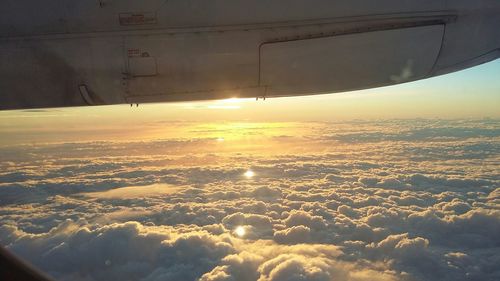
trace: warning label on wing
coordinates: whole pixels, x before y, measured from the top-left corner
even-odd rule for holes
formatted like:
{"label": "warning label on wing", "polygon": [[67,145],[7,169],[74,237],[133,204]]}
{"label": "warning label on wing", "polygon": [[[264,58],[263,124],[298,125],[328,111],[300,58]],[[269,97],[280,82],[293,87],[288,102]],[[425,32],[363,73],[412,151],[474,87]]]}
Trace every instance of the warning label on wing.
{"label": "warning label on wing", "polygon": [[132,57],[150,57],[150,53],[146,51],[142,51],[141,49],[135,48],[130,48],[128,49],[127,50],[127,55],[129,58]]}
{"label": "warning label on wing", "polygon": [[140,49],[131,48],[127,50],[127,53],[128,57],[133,57],[140,56],[141,52]]}
{"label": "warning label on wing", "polygon": [[120,13],[119,15],[119,19],[120,25],[124,26],[137,25],[143,25],[156,24],[157,20],[156,13],[150,12],[152,13]]}

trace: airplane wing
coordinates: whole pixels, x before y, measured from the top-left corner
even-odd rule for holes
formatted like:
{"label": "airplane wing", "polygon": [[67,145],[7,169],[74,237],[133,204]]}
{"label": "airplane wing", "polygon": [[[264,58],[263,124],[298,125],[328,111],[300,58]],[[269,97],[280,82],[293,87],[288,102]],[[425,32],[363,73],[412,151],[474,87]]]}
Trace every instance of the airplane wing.
{"label": "airplane wing", "polygon": [[463,69],[496,59],[500,56],[500,2],[492,0],[474,1],[417,0],[411,1],[388,0],[372,1],[350,0],[279,0],[259,1],[237,0],[148,0],[144,1],[74,0],[70,6],[64,1],[6,0],[0,13],[0,110],[15,109],[222,99],[234,97],[268,97],[306,95],[341,92],[378,87],[418,80]]}

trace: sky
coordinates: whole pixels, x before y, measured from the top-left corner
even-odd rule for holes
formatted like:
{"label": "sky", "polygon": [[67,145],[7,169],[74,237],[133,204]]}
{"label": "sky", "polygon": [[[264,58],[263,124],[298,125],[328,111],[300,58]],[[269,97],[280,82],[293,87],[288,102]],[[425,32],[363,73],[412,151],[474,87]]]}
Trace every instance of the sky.
{"label": "sky", "polygon": [[191,103],[142,105],[138,107],[116,106],[0,112],[0,244],[57,280],[99,281],[106,280],[296,281],[436,281],[448,280],[487,281],[500,280],[500,109],[500,60],[474,68],[445,76],[396,86],[341,94],[260,100],[231,100]]}

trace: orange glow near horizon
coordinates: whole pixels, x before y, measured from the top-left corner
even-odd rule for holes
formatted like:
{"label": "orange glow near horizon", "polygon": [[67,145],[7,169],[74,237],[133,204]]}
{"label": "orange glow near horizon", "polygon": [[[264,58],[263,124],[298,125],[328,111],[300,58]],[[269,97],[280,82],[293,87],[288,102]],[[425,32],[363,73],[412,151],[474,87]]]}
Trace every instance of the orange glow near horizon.
{"label": "orange glow near horizon", "polygon": [[0,131],[3,137],[0,141],[0,145],[25,143],[79,141],[135,141],[171,138],[209,138],[216,139],[221,148],[237,141],[241,144],[252,145],[255,139],[272,138],[291,135],[301,136],[301,123],[307,122],[311,126],[315,127],[322,122],[336,122],[347,120],[414,119],[412,118],[441,119],[463,119],[500,118],[500,85],[497,81],[500,59],[486,65],[440,77],[394,86],[354,92],[323,95],[286,98],[270,98],[263,100],[233,98],[213,101],[157,104],[143,104],[139,107],[131,107],[124,105],[51,109],[6,111],[0,111]]}

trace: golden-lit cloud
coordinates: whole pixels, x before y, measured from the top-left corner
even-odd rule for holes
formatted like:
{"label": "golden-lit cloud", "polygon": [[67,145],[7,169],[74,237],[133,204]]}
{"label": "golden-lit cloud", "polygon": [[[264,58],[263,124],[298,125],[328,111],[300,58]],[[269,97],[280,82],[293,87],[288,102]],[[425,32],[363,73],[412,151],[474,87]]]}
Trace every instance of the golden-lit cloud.
{"label": "golden-lit cloud", "polygon": [[498,208],[499,180],[497,171],[499,133],[498,120],[455,120],[418,119],[336,122],[162,122],[151,126],[145,139],[114,138],[106,141],[81,141],[21,144],[0,147],[0,243],[59,280],[223,280],[282,281],[296,277],[302,280],[442,280],[442,276],[455,280],[467,280],[466,276],[473,276],[478,280],[490,280],[499,274],[497,268],[492,266],[499,258],[496,248],[499,243],[500,215]]}

